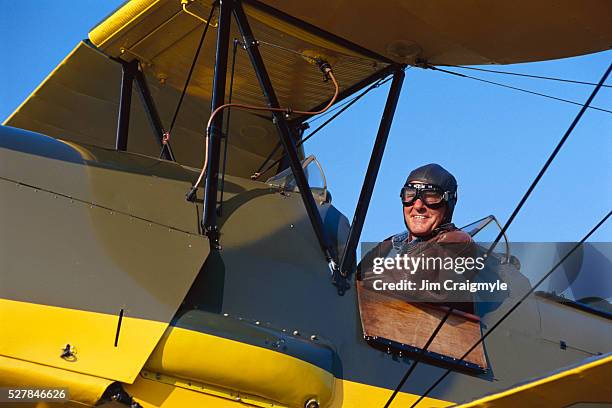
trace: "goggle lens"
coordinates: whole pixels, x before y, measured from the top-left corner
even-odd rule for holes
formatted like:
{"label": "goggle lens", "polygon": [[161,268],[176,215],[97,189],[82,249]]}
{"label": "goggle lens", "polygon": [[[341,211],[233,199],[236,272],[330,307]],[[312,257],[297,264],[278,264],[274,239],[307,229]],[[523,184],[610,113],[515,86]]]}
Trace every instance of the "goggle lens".
{"label": "goggle lens", "polygon": [[413,205],[417,198],[420,198],[424,204],[429,205],[439,205],[444,201],[445,197],[444,192],[438,189],[427,186],[421,185],[417,185],[420,187],[416,187],[412,185],[408,185],[401,190],[401,198],[404,205],[409,206]]}
{"label": "goggle lens", "polygon": [[422,190],[421,192],[421,196],[424,202],[429,205],[440,204],[443,200],[444,197],[442,192],[433,190]]}

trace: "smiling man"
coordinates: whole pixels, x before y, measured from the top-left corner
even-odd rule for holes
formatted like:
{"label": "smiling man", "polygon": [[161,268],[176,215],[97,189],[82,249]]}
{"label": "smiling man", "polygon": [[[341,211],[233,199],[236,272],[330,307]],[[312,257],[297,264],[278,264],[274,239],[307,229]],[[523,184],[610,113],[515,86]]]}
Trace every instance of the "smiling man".
{"label": "smiling man", "polygon": [[400,193],[403,206],[404,221],[408,230],[408,236],[394,236],[395,245],[398,239],[410,242],[415,240],[419,241],[452,242],[470,242],[471,238],[468,234],[460,230],[451,222],[454,209],[457,199],[457,183],[455,177],[441,166],[437,164],[427,164],[412,171],[409,175],[405,184]]}
{"label": "smiling man", "polygon": [[[463,260],[474,257],[476,248],[470,235],[456,227],[452,222],[453,213],[457,200],[457,182],[454,176],[438,164],[428,164],[411,171],[400,193],[403,210],[403,216],[407,231],[395,235],[378,244],[366,254],[359,267],[358,279],[362,281],[363,289],[381,292],[377,286],[407,284],[407,290],[382,290],[385,295],[413,302],[440,303],[447,305],[452,302],[454,307],[470,313],[474,310],[470,299],[463,297],[456,297],[444,290],[412,290],[411,288],[422,288],[424,283],[440,283],[446,280],[461,281],[468,279],[474,274],[470,271],[458,271],[441,266],[442,260]],[[414,261],[411,265],[407,260]]]}

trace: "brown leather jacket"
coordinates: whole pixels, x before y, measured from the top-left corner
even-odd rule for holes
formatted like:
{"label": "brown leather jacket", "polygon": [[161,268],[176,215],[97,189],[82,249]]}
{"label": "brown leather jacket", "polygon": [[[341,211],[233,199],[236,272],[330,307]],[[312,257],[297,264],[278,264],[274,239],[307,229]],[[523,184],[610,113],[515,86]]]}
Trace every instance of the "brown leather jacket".
{"label": "brown leather jacket", "polygon": [[[358,267],[357,279],[362,281],[364,290],[375,290],[373,285],[376,280],[388,283],[397,283],[405,280],[414,282],[417,288],[420,288],[424,281],[431,282],[442,282],[450,278],[453,282],[460,282],[469,279],[475,273],[466,271],[462,274],[458,274],[453,270],[435,267],[417,269],[411,273],[405,269],[385,268],[384,272],[378,274],[373,271],[375,258],[393,258],[397,255],[401,256],[405,254],[413,258],[429,258],[454,259],[462,257],[476,257],[476,247],[470,235],[456,228],[454,224],[450,223],[438,228],[431,236],[424,239],[419,238],[411,240],[409,233],[405,232],[391,237],[380,243],[364,257]],[[414,291],[400,290],[384,291],[385,294],[411,302],[423,302],[440,304],[468,312],[473,312],[473,307],[471,299],[465,297],[457,298],[457,293],[441,290],[422,290]]]}

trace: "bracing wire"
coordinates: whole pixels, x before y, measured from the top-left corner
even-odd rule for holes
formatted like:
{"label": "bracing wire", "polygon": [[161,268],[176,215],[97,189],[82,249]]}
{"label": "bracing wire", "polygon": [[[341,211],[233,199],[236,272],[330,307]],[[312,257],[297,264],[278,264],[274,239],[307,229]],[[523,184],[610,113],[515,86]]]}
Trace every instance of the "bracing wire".
{"label": "bracing wire", "polygon": [[[356,97],[346,100],[340,103],[336,106],[324,113],[315,117],[305,123],[311,124],[325,117],[344,106],[348,103],[352,103],[355,98],[359,98],[359,96],[356,96]],[[393,78],[390,76],[383,80],[379,80],[378,86],[380,86],[387,82],[388,82]],[[412,66],[408,66],[403,70],[406,71],[412,68]]]}
{"label": "bracing wire", "polygon": [[487,252],[489,256],[493,250],[502,238],[520,210],[532,192],[535,187],[546,171],[580,120],[608,77],[612,69],[612,64],[610,64],[591,94],[578,113],[559,142],[530,186],[527,190],[508,220],[500,231]]}
{"label": "bracing wire", "polygon": [[[425,69],[430,69],[457,76],[485,83],[530,94],[562,102],[579,106],[584,106],[581,103],[571,100],[553,96],[542,93],[529,90],[504,84],[498,82],[492,81],[487,80],[443,69],[433,66],[426,66]],[[589,106],[590,109],[596,110],[612,114],[612,110],[610,110],[594,106]]]}
{"label": "bracing wire", "polygon": [[[605,223],[612,213],[610,210],[573,248],[557,263],[516,303],[483,335],[462,355],[458,361],[462,361],[491,334],[515,311],[555,270],[567,260],[574,251],[578,248],[598,229]],[[410,408],[414,408],[427,396],[450,374],[451,370],[447,369],[444,374],[437,379],[411,406]]]}
{"label": "bracing wire", "polygon": [[293,110],[289,108],[277,108],[266,106],[259,106],[234,103],[221,105],[212,112],[207,123],[206,127],[205,148],[204,163],[198,178],[190,190],[187,194],[187,199],[191,200],[195,197],[195,193],[206,173],[208,162],[208,143],[210,136],[211,125],[215,116],[224,110],[230,107],[234,107],[235,109],[259,111],[279,112],[287,115],[293,113],[304,115],[317,115],[323,113],[334,104],[339,94],[339,86],[332,69],[325,61],[319,61],[321,70],[328,79],[333,83],[334,89],[334,94],[325,107],[316,111],[309,111]]}
{"label": "bracing wire", "polygon": [[[207,20],[201,37],[195,53],[187,76],[179,99],[172,118],[170,126],[168,132],[164,135],[163,144],[165,145],[169,140],[176,122],[181,107],[193,73],[200,53],[214,12],[216,6],[213,5],[210,12]],[[160,158],[163,151],[164,147],[162,147],[162,151],[160,154]]]}
{"label": "bracing wire", "polygon": [[450,316],[450,313],[447,313],[439,323],[435,329],[430,336],[428,340],[419,353],[395,389],[385,405],[384,408],[388,408],[396,396],[399,391],[403,386],[414,370],[419,362],[425,354],[431,344],[447,320]]}
{"label": "bracing wire", "polygon": [[[300,147],[304,143],[325,127],[328,124],[340,115],[368,93],[372,90],[379,87],[389,81],[393,77],[388,77],[386,78],[380,79],[356,96],[343,103],[342,106],[336,106],[333,110],[341,109],[305,137],[296,143],[296,148]],[[264,165],[272,158],[280,146],[280,142],[268,156],[257,171],[250,177],[253,179],[257,179],[270,170],[280,162],[284,156],[276,160],[263,170]],[[308,123],[310,123],[330,112],[331,110],[321,115]]]}
{"label": "bracing wire", "polygon": [[[601,88],[601,86],[606,80],[612,69],[612,63],[603,75],[599,82],[587,100],[584,104],[557,145],[534,180],[521,199],[510,217],[501,229],[500,232],[487,251],[485,258],[488,258],[507,230],[542,177],[572,132],[575,127],[582,117],[588,107]],[[387,403],[386,407],[388,407],[399,390],[405,381],[402,381],[398,386],[390,399]],[[455,308],[450,307],[446,313],[445,317],[449,316]],[[436,335],[432,333],[429,340]],[[420,360],[416,359],[413,365]],[[465,358],[469,353],[462,357]],[[406,381],[409,374],[406,376]],[[419,401],[423,398],[422,396]]]}
{"label": "bracing wire", "polygon": [[[514,72],[495,70],[474,67],[455,65],[444,65],[444,66],[462,69],[491,73],[507,75],[521,77],[554,81],[562,82],[566,83],[586,85],[592,86],[596,86],[598,84],[593,82],[573,80],[562,78],[534,75]],[[601,86],[607,88],[612,88],[612,85],[605,85],[605,84]]]}

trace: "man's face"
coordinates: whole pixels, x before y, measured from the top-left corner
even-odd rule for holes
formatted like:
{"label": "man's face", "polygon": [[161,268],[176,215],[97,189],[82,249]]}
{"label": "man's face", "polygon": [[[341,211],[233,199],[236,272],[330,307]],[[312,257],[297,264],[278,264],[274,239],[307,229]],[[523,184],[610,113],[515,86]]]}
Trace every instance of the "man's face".
{"label": "man's face", "polygon": [[429,235],[442,223],[447,207],[446,203],[437,208],[430,208],[425,205],[419,197],[409,206],[404,206],[403,212],[404,214],[405,222],[412,236],[420,237]]}

